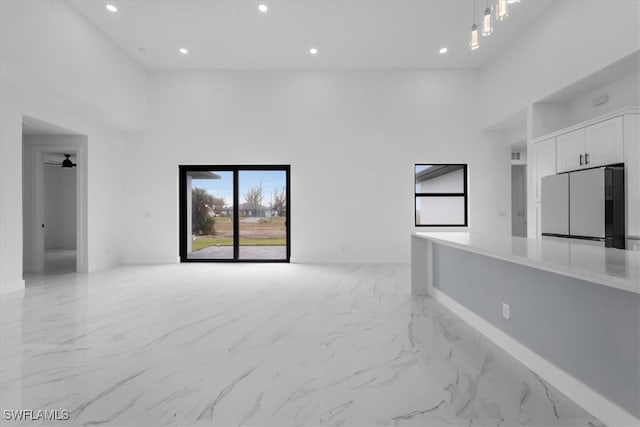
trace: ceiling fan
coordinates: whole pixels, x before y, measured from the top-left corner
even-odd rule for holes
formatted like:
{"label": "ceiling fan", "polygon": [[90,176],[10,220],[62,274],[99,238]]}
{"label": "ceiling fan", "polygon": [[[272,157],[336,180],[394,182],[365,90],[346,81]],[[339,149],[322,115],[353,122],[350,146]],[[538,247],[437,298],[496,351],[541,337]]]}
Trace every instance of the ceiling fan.
{"label": "ceiling fan", "polygon": [[43,162],[46,164],[49,165],[61,166],[63,168],[70,168],[77,167],[77,164],[72,162],[70,158],[72,156],[69,154],[63,154],[66,158],[60,162],[61,161],[55,161],[51,160]]}

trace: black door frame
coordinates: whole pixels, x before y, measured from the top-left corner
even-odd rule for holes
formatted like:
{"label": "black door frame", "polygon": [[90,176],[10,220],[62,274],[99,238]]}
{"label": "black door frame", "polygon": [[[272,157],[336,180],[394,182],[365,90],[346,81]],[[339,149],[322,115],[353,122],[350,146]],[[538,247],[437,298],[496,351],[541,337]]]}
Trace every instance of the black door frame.
{"label": "black door frame", "polygon": [[[290,165],[179,165],[179,253],[181,262],[241,262],[264,263],[289,263],[291,251],[290,205]],[[286,180],[286,216],[285,220],[286,232],[286,259],[239,259],[239,252],[239,217],[239,171],[259,171],[261,170],[285,171]],[[233,199],[234,255],[232,259],[201,259],[187,258],[187,238],[191,238],[191,233],[187,234],[187,218],[186,193],[187,173],[192,171],[218,171],[233,172]]]}

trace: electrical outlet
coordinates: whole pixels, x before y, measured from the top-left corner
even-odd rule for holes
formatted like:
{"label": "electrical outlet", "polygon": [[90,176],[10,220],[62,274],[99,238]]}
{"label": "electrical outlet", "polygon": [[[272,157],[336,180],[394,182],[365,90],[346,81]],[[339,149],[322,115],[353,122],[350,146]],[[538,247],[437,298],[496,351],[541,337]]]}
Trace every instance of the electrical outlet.
{"label": "electrical outlet", "polygon": [[506,319],[510,319],[510,307],[508,304],[504,303],[502,303],[502,316]]}

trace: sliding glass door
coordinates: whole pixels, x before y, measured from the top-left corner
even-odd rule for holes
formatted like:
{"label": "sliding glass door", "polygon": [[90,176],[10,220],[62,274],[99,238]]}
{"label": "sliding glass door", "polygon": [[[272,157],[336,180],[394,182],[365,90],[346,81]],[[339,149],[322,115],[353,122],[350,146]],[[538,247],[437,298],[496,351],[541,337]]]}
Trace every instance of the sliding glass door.
{"label": "sliding glass door", "polygon": [[180,257],[182,262],[228,261],[288,262],[290,257],[289,196],[289,165],[267,166],[194,166],[179,166],[180,186]]}
{"label": "sliding glass door", "polygon": [[184,211],[184,242],[186,259],[207,259],[234,260],[234,242],[233,211],[228,208],[228,203],[233,203],[234,170],[185,170],[184,181],[185,190],[183,194],[185,199],[181,206]]}
{"label": "sliding glass door", "polygon": [[287,251],[287,179],[287,170],[240,170],[238,184],[240,201],[237,214],[239,230],[239,260],[288,260]]}

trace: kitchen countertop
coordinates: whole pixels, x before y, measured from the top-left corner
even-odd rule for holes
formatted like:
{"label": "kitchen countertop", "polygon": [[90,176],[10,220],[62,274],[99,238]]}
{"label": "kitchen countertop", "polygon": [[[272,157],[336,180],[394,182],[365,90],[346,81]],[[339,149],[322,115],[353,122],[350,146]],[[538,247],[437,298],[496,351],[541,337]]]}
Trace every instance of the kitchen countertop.
{"label": "kitchen countertop", "polygon": [[601,247],[573,241],[542,240],[474,232],[415,232],[414,236],[430,240],[437,243],[520,264],[576,278],[635,293],[640,295],[640,252]]}

